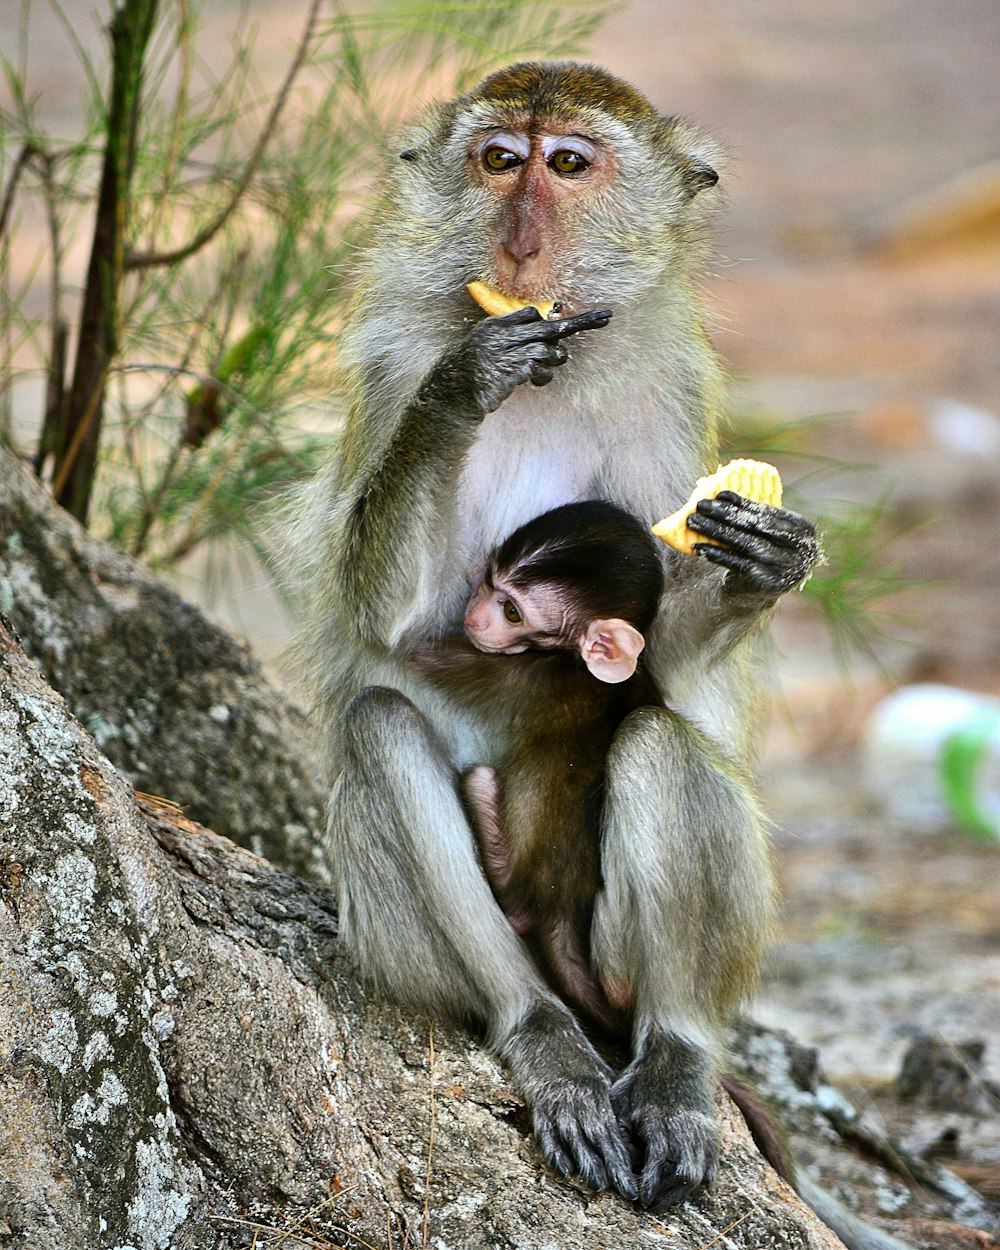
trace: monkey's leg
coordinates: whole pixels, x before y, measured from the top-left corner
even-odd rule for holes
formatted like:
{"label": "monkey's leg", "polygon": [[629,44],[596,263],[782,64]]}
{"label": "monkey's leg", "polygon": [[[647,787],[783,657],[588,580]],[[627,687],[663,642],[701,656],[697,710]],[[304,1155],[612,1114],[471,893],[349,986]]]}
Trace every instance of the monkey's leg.
{"label": "monkey's leg", "polygon": [[471,825],[479,848],[482,866],[494,897],[517,934],[523,936],[532,929],[532,916],[526,907],[514,905],[510,889],[513,864],[510,843],[504,828],[501,811],[500,783],[496,770],[484,765],[477,765],[466,771],[461,777],[461,792],[464,796]]}
{"label": "monkey's leg", "polygon": [[609,752],[602,840],[603,889],[596,905],[592,948],[596,971],[614,999],[631,998],[634,1016],[634,1059],[613,1088],[614,1103],[644,1153],[638,1192],[645,1205],[659,1209],[680,1201],[716,1174],[718,1153],[713,1098],[715,1064],[722,1024],[752,987],[772,914],[774,886],[762,823],[750,791],[708,738],[668,709],[640,708],[624,721]]}
{"label": "monkey's leg", "polygon": [[516,1087],[532,1108],[536,1136],[547,1158],[564,1175],[578,1174],[594,1188],[612,1187],[628,1197],[637,1196],[626,1147],[611,1100],[611,1071],[593,1049],[568,1009],[548,990],[522,944],[495,901],[478,860],[458,791],[458,777],[425,717],[403,696],[392,689],[371,687],[355,697],[344,712],[344,769],[332,796],[330,830],[343,936],[365,973],[390,996],[427,1010],[486,1023],[491,1044],[508,1065]]}

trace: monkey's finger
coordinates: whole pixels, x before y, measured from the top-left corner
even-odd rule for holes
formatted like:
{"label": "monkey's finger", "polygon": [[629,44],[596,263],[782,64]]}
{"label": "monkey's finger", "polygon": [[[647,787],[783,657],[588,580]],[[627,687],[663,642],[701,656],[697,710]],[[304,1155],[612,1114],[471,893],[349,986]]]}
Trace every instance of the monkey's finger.
{"label": "monkey's finger", "polygon": [[537,1142],[544,1156],[559,1174],[568,1178],[575,1174],[575,1166],[570,1156],[561,1144],[551,1121],[546,1117],[535,1115],[534,1120],[534,1130]]}
{"label": "monkey's finger", "polygon": [[569,357],[568,349],[561,343],[531,342],[518,347],[518,352],[532,362],[551,368],[559,367],[567,361]]}
{"label": "monkey's finger", "polygon": [[767,593],[780,594],[797,587],[808,575],[811,565],[798,560],[782,559],[761,560],[736,551],[708,544],[695,544],[693,549],[697,555],[725,568],[747,588]]}
{"label": "monkey's finger", "polygon": [[506,350],[529,344],[554,344],[569,336],[607,325],[611,315],[607,310],[592,311],[559,321],[548,321],[539,317],[525,318],[522,314],[528,310],[521,310],[505,317],[490,319],[482,323],[478,333],[496,337],[500,346]]}
{"label": "monkey's finger", "polygon": [[696,513],[690,518],[689,527],[696,533],[723,543],[734,550],[766,564],[801,567],[803,574],[816,563],[820,556],[820,546],[814,534],[802,531],[794,533],[775,531],[762,525],[738,524],[728,521],[722,521],[706,514]]}
{"label": "monkey's finger", "polygon": [[616,1118],[612,1117],[614,1128],[610,1128],[605,1124],[601,1124],[596,1131],[589,1131],[588,1135],[595,1148],[599,1151],[606,1171],[607,1186],[630,1200],[635,1200],[639,1193],[632,1170],[628,1146],[619,1129]]}
{"label": "monkey's finger", "polygon": [[712,562],[741,573],[760,576],[766,578],[769,574],[776,575],[782,570],[788,567],[787,561],[773,555],[767,557],[730,548],[725,548],[710,544],[694,544],[694,550],[696,554]]}
{"label": "monkey's finger", "polygon": [[562,1175],[569,1177],[578,1176],[593,1189],[600,1190],[608,1188],[608,1174],[600,1158],[588,1145],[576,1121],[563,1115],[556,1123],[547,1117],[536,1117],[535,1122],[536,1137],[543,1152],[555,1169]]}
{"label": "monkey's finger", "polygon": [[632,1172],[627,1145],[617,1117],[607,1096],[596,1091],[596,1097],[584,1100],[574,1099],[569,1103],[543,1111],[536,1105],[533,1116],[535,1134],[543,1153],[560,1173],[566,1176],[578,1176],[595,1189],[612,1189],[633,1201],[639,1195]]}
{"label": "monkey's finger", "polygon": [[568,361],[568,350],[560,343],[553,344],[534,344],[529,346],[528,350],[529,354],[536,354],[536,358],[532,363],[530,369],[530,381],[537,386],[543,386],[550,382],[554,375],[554,370]]}
{"label": "monkey's finger", "polygon": [[525,317],[524,313],[535,313],[534,309],[529,308],[498,318],[491,319],[481,324],[502,328],[507,336],[518,341],[538,341],[553,342],[575,334],[607,326],[613,313],[606,309],[591,310],[565,318],[554,320],[543,319],[539,316]]}
{"label": "monkey's finger", "polygon": [[648,1175],[644,1172],[639,1185],[640,1201],[645,1208],[654,1212],[662,1212],[687,1200],[697,1191],[701,1184],[700,1179],[687,1177],[676,1171],[663,1171],[654,1168]]}
{"label": "monkey's finger", "polygon": [[694,517],[707,517],[730,524],[749,533],[757,533],[775,543],[798,544],[805,538],[815,538],[815,528],[809,520],[787,509],[747,499],[733,492],[723,491],[716,498],[699,501]]}
{"label": "monkey's finger", "polygon": [[773,542],[768,534],[735,525],[729,522],[721,522],[702,514],[694,514],[689,522],[689,528],[699,535],[721,542],[748,555],[752,555],[764,561],[781,560],[790,547]]}
{"label": "monkey's finger", "polygon": [[647,1208],[664,1209],[683,1201],[703,1185],[715,1179],[718,1165],[718,1145],[710,1118],[697,1113],[679,1112],[648,1125],[645,1133],[646,1155],[639,1182],[640,1199]]}
{"label": "monkey's finger", "polygon": [[772,558],[784,562],[800,564],[804,569],[810,567],[821,558],[821,549],[812,524],[794,513],[753,502],[746,507],[724,502],[719,506],[715,501],[705,501],[705,508],[700,507],[688,520],[689,528],[702,535],[723,542],[737,550],[767,562]]}
{"label": "monkey's finger", "polygon": [[554,321],[550,320],[543,322],[547,338],[561,338],[581,332],[604,327],[608,324],[613,315],[610,309],[595,309]]}
{"label": "monkey's finger", "polygon": [[564,1133],[571,1153],[576,1162],[576,1171],[582,1180],[595,1190],[606,1190],[609,1184],[607,1171],[599,1153],[590,1146],[578,1122],[570,1122],[564,1126]]}

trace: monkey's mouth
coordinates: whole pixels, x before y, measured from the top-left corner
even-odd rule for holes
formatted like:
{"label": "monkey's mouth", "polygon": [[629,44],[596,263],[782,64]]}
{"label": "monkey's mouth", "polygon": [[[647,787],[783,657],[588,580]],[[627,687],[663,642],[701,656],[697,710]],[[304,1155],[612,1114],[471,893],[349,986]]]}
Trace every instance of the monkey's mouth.
{"label": "monkey's mouth", "polygon": [[510,655],[519,654],[529,649],[529,643],[522,643],[512,644],[508,646],[490,646],[474,639],[470,639],[475,647],[483,653],[495,655]]}

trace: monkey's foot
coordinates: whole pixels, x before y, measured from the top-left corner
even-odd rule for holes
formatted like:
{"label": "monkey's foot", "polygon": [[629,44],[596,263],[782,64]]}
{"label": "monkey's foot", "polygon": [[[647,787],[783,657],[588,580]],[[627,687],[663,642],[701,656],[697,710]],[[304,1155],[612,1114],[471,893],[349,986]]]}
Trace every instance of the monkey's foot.
{"label": "monkey's foot", "polygon": [[639,1199],[648,1210],[660,1211],[686,1200],[698,1189],[716,1179],[719,1151],[715,1115],[711,1099],[707,1057],[697,1048],[674,1038],[665,1038],[635,1061],[613,1086],[612,1100],[621,1121],[630,1131],[641,1161],[638,1189]]}
{"label": "monkey's foot", "polygon": [[518,1088],[532,1109],[534,1132],[545,1158],[563,1177],[577,1176],[596,1190],[611,1189],[632,1200],[639,1196],[630,1164],[629,1154],[611,1098],[611,1070],[598,1056],[571,1015],[559,1004],[539,1003],[501,1050]]}

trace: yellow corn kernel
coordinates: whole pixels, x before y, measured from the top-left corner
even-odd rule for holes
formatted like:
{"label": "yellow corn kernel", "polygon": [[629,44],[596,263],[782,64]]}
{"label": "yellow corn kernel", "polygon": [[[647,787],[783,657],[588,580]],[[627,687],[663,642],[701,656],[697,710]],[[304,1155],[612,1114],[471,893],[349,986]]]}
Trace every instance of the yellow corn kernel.
{"label": "yellow corn kernel", "polygon": [[751,500],[780,507],[782,499],[782,483],[777,469],[768,463],[747,459],[736,459],[718,468],[715,473],[699,479],[689,500],[682,507],[653,526],[653,533],[683,554],[694,555],[693,544],[705,542],[724,545],[689,528],[686,522],[700,500],[714,498],[722,491],[731,491]]}
{"label": "yellow corn kernel", "polygon": [[505,295],[479,280],[468,284],[466,289],[478,305],[491,316],[501,316],[528,306],[535,307],[543,318],[549,318],[556,306],[555,301],[518,300]]}

